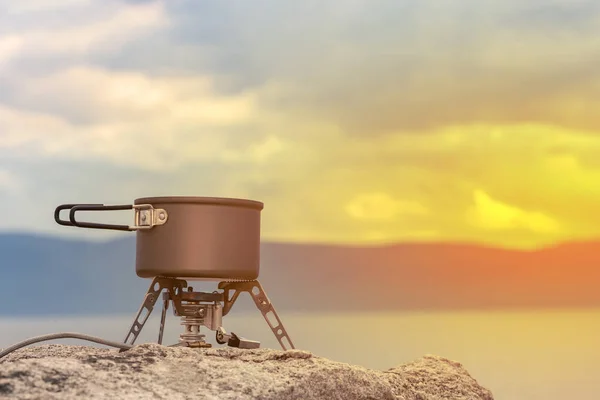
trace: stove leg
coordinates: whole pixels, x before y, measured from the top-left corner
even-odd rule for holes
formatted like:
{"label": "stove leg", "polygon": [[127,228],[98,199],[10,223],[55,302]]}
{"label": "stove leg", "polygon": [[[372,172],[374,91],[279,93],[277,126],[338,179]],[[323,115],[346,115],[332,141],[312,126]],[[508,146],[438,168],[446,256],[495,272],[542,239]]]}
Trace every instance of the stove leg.
{"label": "stove leg", "polygon": [[[288,350],[283,340],[287,341],[291,349],[295,349],[293,343],[290,338],[272,304],[262,286],[256,279],[255,281],[235,282],[219,282],[219,289],[224,289],[224,302],[223,315],[226,315],[230,310],[241,292],[248,292],[254,301],[256,306],[260,311],[277,339],[283,350]],[[268,318],[270,313],[276,319],[276,324]],[[229,292],[233,290],[234,294],[230,297]]]}
{"label": "stove leg", "polygon": [[[139,335],[151,313],[158,298],[160,293],[166,288],[171,292],[175,289],[181,290],[186,285],[185,281],[175,279],[160,277],[155,277],[150,285],[143,302],[138,312],[130,329],[125,338],[124,343],[126,344],[133,345]],[[120,350],[122,353],[124,350]]]}
{"label": "stove leg", "polygon": [[169,305],[169,298],[168,293],[163,293],[163,306],[161,314],[161,318],[159,331],[158,342],[159,345],[162,345],[164,330],[166,318],[166,313],[168,309]]}

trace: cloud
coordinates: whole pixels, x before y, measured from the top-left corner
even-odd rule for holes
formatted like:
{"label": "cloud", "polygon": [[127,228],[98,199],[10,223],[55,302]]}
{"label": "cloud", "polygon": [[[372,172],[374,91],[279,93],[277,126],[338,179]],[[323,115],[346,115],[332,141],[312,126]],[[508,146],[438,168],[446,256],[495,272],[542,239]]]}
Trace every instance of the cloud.
{"label": "cloud", "polygon": [[15,174],[8,170],[4,169],[0,169],[0,193],[7,194],[14,194],[19,192],[22,188],[21,183]]}
{"label": "cloud", "polygon": [[[21,86],[21,92],[13,100],[14,107],[0,107],[0,128],[3,133],[0,137],[0,147],[29,156],[38,155],[55,158],[82,160],[90,157],[106,162],[157,168],[173,168],[194,160],[225,160],[237,157],[232,153],[220,153],[238,133],[226,131],[241,126],[246,126],[256,118],[255,94],[245,93],[235,96],[221,96],[212,89],[209,77],[163,78],[151,78],[136,72],[112,72],[102,69],[86,67],[74,67],[62,72],[38,79],[34,79]],[[256,160],[264,159],[280,143],[272,137],[266,148],[250,148]],[[252,139],[252,143],[262,140],[260,136]],[[233,146],[238,158],[241,150]]]}
{"label": "cloud", "polygon": [[289,115],[305,115],[335,122],[348,133],[356,135],[423,132],[448,125],[462,125],[474,122],[485,124],[505,124],[533,122],[594,130],[600,126],[595,93],[600,81],[597,50],[600,44],[600,11],[594,2],[565,3],[498,1],[452,3],[431,1],[360,1],[347,2],[345,6],[309,2],[298,3],[262,1],[252,3],[190,2],[133,4],[109,2],[100,9],[91,3],[68,5],[55,14],[35,12],[23,21],[47,18],[52,29],[41,29],[26,23],[24,31],[0,36],[0,52],[4,57],[21,59],[18,67],[33,68],[31,61],[82,54],[103,65],[118,65],[120,69],[137,68],[153,74],[161,72],[212,75],[219,91],[251,90],[275,83],[287,88],[276,96],[261,101]]}
{"label": "cloud", "polygon": [[539,234],[554,233],[558,232],[560,227],[557,221],[548,216],[536,211],[529,211],[495,200],[482,190],[475,190],[473,195],[474,199],[474,207],[469,216],[473,223],[481,228],[491,230],[506,230],[525,229]]}
{"label": "cloud", "polygon": [[[289,3],[264,1],[248,5],[241,3],[233,6],[209,2],[202,6],[183,3],[170,9],[176,26],[176,37],[199,52],[208,51],[211,60],[200,64],[231,76],[239,86],[263,84],[267,81],[285,83],[289,89],[274,101],[287,106],[286,113],[302,112],[338,123],[347,132],[357,135],[366,135],[430,130],[449,125],[462,125],[474,122],[485,124],[507,124],[532,122],[593,130],[600,126],[596,89],[600,82],[597,48],[600,44],[600,9],[594,2],[563,3],[502,1],[468,2],[406,1],[354,1],[347,7],[319,4],[318,13],[314,2]],[[205,17],[200,20],[191,16],[201,14]]]}
{"label": "cloud", "polygon": [[[7,2],[4,7],[2,22],[4,27],[0,32],[0,43],[5,42],[9,43],[12,51],[4,53],[3,62],[8,62],[15,58],[37,59],[59,55],[88,54],[118,51],[123,46],[129,42],[144,36],[151,30],[167,26],[168,20],[160,2],[137,5],[125,5],[109,1],[103,3],[101,7],[89,1],[49,2],[27,2]],[[16,28],[14,33],[5,34],[10,28]],[[44,19],[44,24],[39,24],[40,19]]]}
{"label": "cloud", "polygon": [[273,156],[275,156],[284,150],[286,146],[282,139],[276,136],[268,136],[263,142],[252,145],[241,151],[239,150],[224,150],[222,153],[222,160],[228,163],[246,163],[248,162],[256,164],[264,164],[271,160]]}
{"label": "cloud", "polygon": [[[254,99],[252,93],[243,93],[236,96],[222,96],[214,90],[211,77],[199,75],[192,77],[151,77],[135,71],[112,71],[97,67],[81,66],[74,66],[67,69],[44,77],[32,79],[19,85],[21,90],[13,96],[12,103],[16,106],[32,110],[51,113],[78,124],[90,124],[102,122],[133,121],[155,116],[170,120],[201,124],[216,125],[228,124],[252,116]],[[55,101],[48,101],[51,97]]]}
{"label": "cloud", "polygon": [[0,67],[9,60],[16,54],[17,54],[21,46],[22,39],[15,35],[16,36],[5,36],[0,39]]}
{"label": "cloud", "polygon": [[19,16],[28,13],[44,12],[60,10],[62,11],[75,6],[88,5],[92,4],[90,0],[23,0],[18,2],[6,1],[0,2],[0,10],[1,10],[8,15],[15,16]]}
{"label": "cloud", "polygon": [[345,209],[348,214],[353,217],[360,220],[384,220],[388,221],[404,214],[423,215],[428,214],[428,210],[420,204],[416,202],[395,199],[385,193],[368,193],[366,194],[361,194],[354,198],[350,203],[346,205]]}
{"label": "cloud", "polygon": [[158,195],[199,195],[254,198],[265,202],[263,233],[266,240],[352,241],[437,240],[489,240],[502,245],[534,245],[559,239],[589,237],[600,233],[589,216],[600,200],[598,89],[599,6],[594,2],[563,2],[471,1],[463,2],[358,0],[344,3],[256,1],[104,2],[0,2],[0,171],[6,171],[0,205],[16,210],[0,227],[67,232],[50,218],[54,206],[63,202],[129,202],[136,197]]}

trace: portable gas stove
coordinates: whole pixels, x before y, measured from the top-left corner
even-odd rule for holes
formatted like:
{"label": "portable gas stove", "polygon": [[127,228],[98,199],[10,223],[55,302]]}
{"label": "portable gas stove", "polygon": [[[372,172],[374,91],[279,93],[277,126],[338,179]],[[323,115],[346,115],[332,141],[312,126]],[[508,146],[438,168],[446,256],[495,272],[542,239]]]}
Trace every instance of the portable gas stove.
{"label": "portable gas stove", "polygon": [[[227,344],[228,346],[248,349],[260,347],[260,342],[247,339],[239,336],[232,332],[227,334],[222,324],[222,317],[228,314],[240,294],[246,292],[250,295],[283,349],[294,348],[293,344],[273,306],[259,281],[224,281],[219,283],[217,287],[223,291],[205,292],[195,292],[192,287],[187,285],[186,280],[164,277],[155,277],[152,282],[145,296],[144,301],[123,343],[133,345],[144,326],[156,303],[161,293],[163,302],[158,339],[158,343],[162,345],[167,310],[172,302],[174,315],[180,317],[184,332],[180,334],[179,342],[173,346],[202,347],[212,347],[205,340],[205,336],[201,331],[201,326],[216,332],[216,342],[220,344]],[[271,322],[270,315],[275,319],[276,323]]]}
{"label": "portable gas stove", "polygon": [[[174,314],[180,318],[184,330],[175,346],[184,346],[202,348],[211,347],[201,329],[203,327],[215,332],[217,343],[240,348],[258,348],[260,343],[225,331],[222,324],[223,317],[229,313],[241,293],[246,292],[250,295],[283,349],[295,348],[271,302],[258,280],[260,253],[260,215],[264,203],[249,200],[205,197],[149,197],[135,200],[134,204],[124,205],[80,204],[65,204],[56,208],[54,216],[57,223],[61,225],[83,228],[136,231],[136,274],[140,277],[153,279],[124,342],[129,345],[134,345],[161,294],[163,305],[157,343],[162,344],[167,310],[172,302]],[[76,220],[76,213],[82,211],[112,211],[117,210],[134,210],[134,225],[114,225]],[[187,280],[217,280],[219,292],[195,292]],[[63,221],[60,217],[60,211],[69,211],[69,219]]]}

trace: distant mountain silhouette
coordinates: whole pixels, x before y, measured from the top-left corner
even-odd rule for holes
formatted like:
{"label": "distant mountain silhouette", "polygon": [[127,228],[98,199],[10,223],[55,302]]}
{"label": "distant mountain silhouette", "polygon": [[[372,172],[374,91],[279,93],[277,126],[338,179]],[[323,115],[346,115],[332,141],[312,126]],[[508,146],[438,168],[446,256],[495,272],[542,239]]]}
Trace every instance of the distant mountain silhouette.
{"label": "distant mountain silhouette", "polygon": [[[584,243],[570,243],[535,251],[518,251],[464,244],[437,243],[423,244],[406,243],[388,246],[368,247],[304,244],[263,243],[260,281],[277,309],[292,311],[323,311],[457,309],[592,307],[600,306],[600,243]],[[135,313],[150,282],[135,275],[135,241],[134,237],[101,243],[19,234],[0,234],[0,315]],[[241,299],[236,309],[252,309],[253,305],[250,299]],[[202,283],[198,290],[216,290],[216,283]]]}

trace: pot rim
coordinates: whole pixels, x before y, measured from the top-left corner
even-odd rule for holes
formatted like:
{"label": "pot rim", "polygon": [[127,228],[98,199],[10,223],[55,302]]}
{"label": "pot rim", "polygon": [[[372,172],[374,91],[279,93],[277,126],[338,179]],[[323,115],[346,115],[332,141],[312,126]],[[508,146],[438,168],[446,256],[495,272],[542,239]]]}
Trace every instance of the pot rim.
{"label": "pot rim", "polygon": [[134,199],[134,205],[143,204],[149,204],[154,205],[158,203],[165,204],[194,204],[217,205],[240,207],[250,208],[260,210],[264,209],[264,203],[259,201],[235,198],[213,197],[181,196],[160,196],[156,197],[145,197]]}

